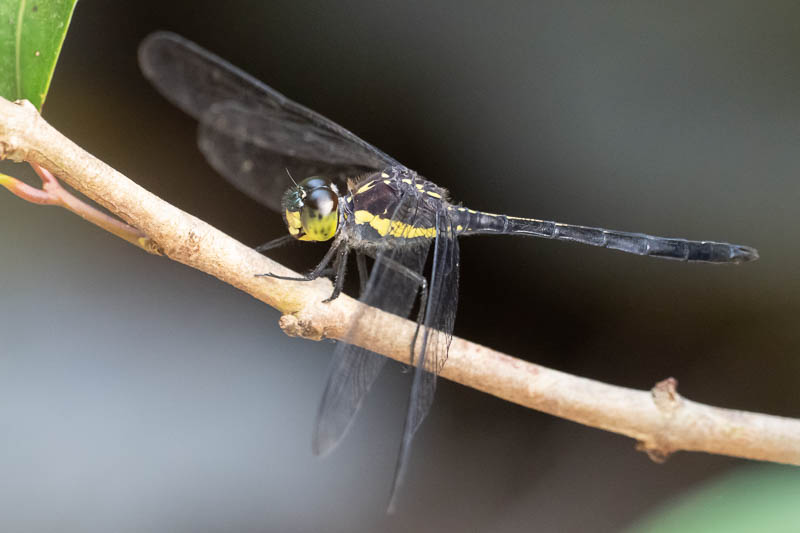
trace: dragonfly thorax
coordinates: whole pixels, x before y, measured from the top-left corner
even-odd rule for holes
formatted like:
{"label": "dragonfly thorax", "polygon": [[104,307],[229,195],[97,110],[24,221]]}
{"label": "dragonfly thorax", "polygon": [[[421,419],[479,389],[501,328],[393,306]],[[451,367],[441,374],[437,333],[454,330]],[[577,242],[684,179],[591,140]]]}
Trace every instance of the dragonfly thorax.
{"label": "dragonfly thorax", "polygon": [[317,176],[306,179],[287,190],[283,197],[284,217],[289,233],[298,240],[307,241],[327,241],[334,237],[338,228],[338,191],[335,185],[329,179]]}

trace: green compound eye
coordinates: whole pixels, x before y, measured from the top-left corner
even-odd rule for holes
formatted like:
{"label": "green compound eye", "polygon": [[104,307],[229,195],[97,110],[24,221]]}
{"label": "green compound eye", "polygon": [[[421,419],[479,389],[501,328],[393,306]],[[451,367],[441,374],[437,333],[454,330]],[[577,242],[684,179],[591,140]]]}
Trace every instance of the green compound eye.
{"label": "green compound eye", "polygon": [[310,178],[300,185],[311,186],[307,192],[300,214],[300,220],[304,231],[309,240],[318,241],[327,241],[335,236],[338,225],[338,196],[332,189],[329,182],[320,178]]}

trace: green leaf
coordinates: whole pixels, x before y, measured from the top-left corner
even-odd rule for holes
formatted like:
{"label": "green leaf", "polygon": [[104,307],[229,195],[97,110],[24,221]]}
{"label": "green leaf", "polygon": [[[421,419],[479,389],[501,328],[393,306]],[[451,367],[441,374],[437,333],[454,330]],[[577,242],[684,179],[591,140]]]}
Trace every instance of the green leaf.
{"label": "green leaf", "polygon": [[773,533],[796,533],[800,530],[800,471],[797,467],[769,465],[742,468],[711,481],[703,486],[680,497],[675,501],[656,511],[629,529],[625,533],[705,533],[709,532],[742,533],[768,532]]}
{"label": "green leaf", "polygon": [[0,0],[0,95],[10,100],[28,99],[40,110],[44,102],[67,29],[77,0]]}

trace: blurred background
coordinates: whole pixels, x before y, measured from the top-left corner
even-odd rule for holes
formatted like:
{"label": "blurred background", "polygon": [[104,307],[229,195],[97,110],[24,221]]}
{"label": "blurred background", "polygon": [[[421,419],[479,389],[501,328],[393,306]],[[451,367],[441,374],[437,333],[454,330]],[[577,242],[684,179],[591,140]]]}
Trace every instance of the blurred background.
{"label": "blurred background", "polygon": [[[281,1],[109,2],[83,0],[78,4],[44,111],[47,120],[72,140],[156,194],[253,247],[285,233],[281,218],[237,192],[209,168],[195,146],[195,123],[161,98],[142,77],[136,62],[137,44],[153,30],[168,29],[192,39],[298,101],[326,115],[452,192],[453,198],[476,209],[676,237],[727,241],[758,247],[760,262],[737,266],[681,264],[546,240],[476,237],[462,240],[461,291],[455,334],[542,365],[621,386],[646,389],[667,376],[677,377],[682,395],[719,406],[800,418],[800,331],[796,324],[800,304],[798,207],[800,160],[800,6],[795,2],[557,2],[315,2]],[[34,207],[6,193],[0,196],[0,404],[0,531],[86,532],[515,531],[559,532],[653,530],[651,517],[686,502],[712,501],[728,519],[759,494],[800,497],[800,474],[794,469],[701,454],[681,453],[655,465],[626,438],[544,415],[441,379],[431,414],[417,435],[397,515],[384,514],[411,378],[389,364],[344,442],[324,460],[311,455],[311,430],[334,344],[286,338],[277,325],[279,313],[203,273],[142,252],[61,209]],[[273,252],[273,257],[299,271],[315,266],[326,247],[297,245]],[[774,509],[755,506],[747,515],[775,519]],[[734,483],[743,499],[712,491]],[[786,531],[800,531],[800,523],[785,519]],[[701,515],[715,506],[697,504]]]}

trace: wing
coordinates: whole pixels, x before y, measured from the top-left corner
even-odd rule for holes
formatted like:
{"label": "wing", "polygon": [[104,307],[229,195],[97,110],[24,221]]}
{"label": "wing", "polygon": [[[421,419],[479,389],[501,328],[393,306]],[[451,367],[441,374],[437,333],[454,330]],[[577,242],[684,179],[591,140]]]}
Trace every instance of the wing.
{"label": "wing", "polygon": [[[363,399],[385,363],[387,358],[344,341],[338,343],[333,356],[329,377],[319,408],[312,443],[314,453],[319,455],[326,454],[336,446],[346,432]],[[412,249],[399,245],[387,249],[376,256],[366,287],[360,299],[362,303],[402,317],[408,317],[417,298],[427,255],[427,248],[416,248]],[[392,221],[413,219],[419,210],[417,198],[412,194],[407,194],[399,200],[392,217]],[[384,322],[392,318],[386,315],[366,317],[369,308],[364,308],[359,315],[352,318],[352,324],[364,325],[374,332],[385,331],[388,325]],[[411,339],[409,339],[409,364],[411,353]],[[389,239],[397,238],[399,244],[402,237],[383,237]]]}
{"label": "wing", "polygon": [[[431,407],[434,394],[437,374],[445,362],[453,330],[458,292],[458,243],[453,225],[446,208],[443,204],[434,209],[415,194],[408,193],[400,200],[391,221],[414,222],[419,225],[437,228],[430,282],[427,287],[427,297],[420,308],[417,333],[409,342],[409,363],[415,366],[413,382],[400,451],[391,492],[390,509],[397,489],[401,484],[413,436]],[[319,410],[313,443],[315,453],[326,453],[336,445],[346,432],[364,397],[386,361],[384,357],[346,342],[340,342],[335,352],[330,376]],[[399,239],[396,246],[388,245],[377,257],[361,302],[403,317],[409,315],[420,291],[429,247],[402,246],[402,236],[383,239]],[[366,317],[367,309],[352,322],[375,332],[387,331],[389,316]],[[418,353],[412,353],[415,344],[421,347]]]}
{"label": "wing", "polygon": [[436,233],[429,289],[422,332],[422,348],[417,358],[402,439],[395,470],[388,506],[389,513],[393,511],[397,492],[403,481],[413,436],[428,413],[433,401],[437,376],[446,361],[454,326],[457,307],[459,272],[459,250],[456,229],[444,204],[436,214],[435,221]]}
{"label": "wing", "polygon": [[393,165],[402,166],[395,160],[339,125],[293,101],[201,47],[172,33],[158,32],[147,37],[139,48],[139,63],[144,74],[167,99],[200,122],[199,145],[210,164],[235,186],[256,200],[276,210],[280,210],[280,198],[289,185],[286,169],[299,179],[318,174],[330,177],[345,177]]}

